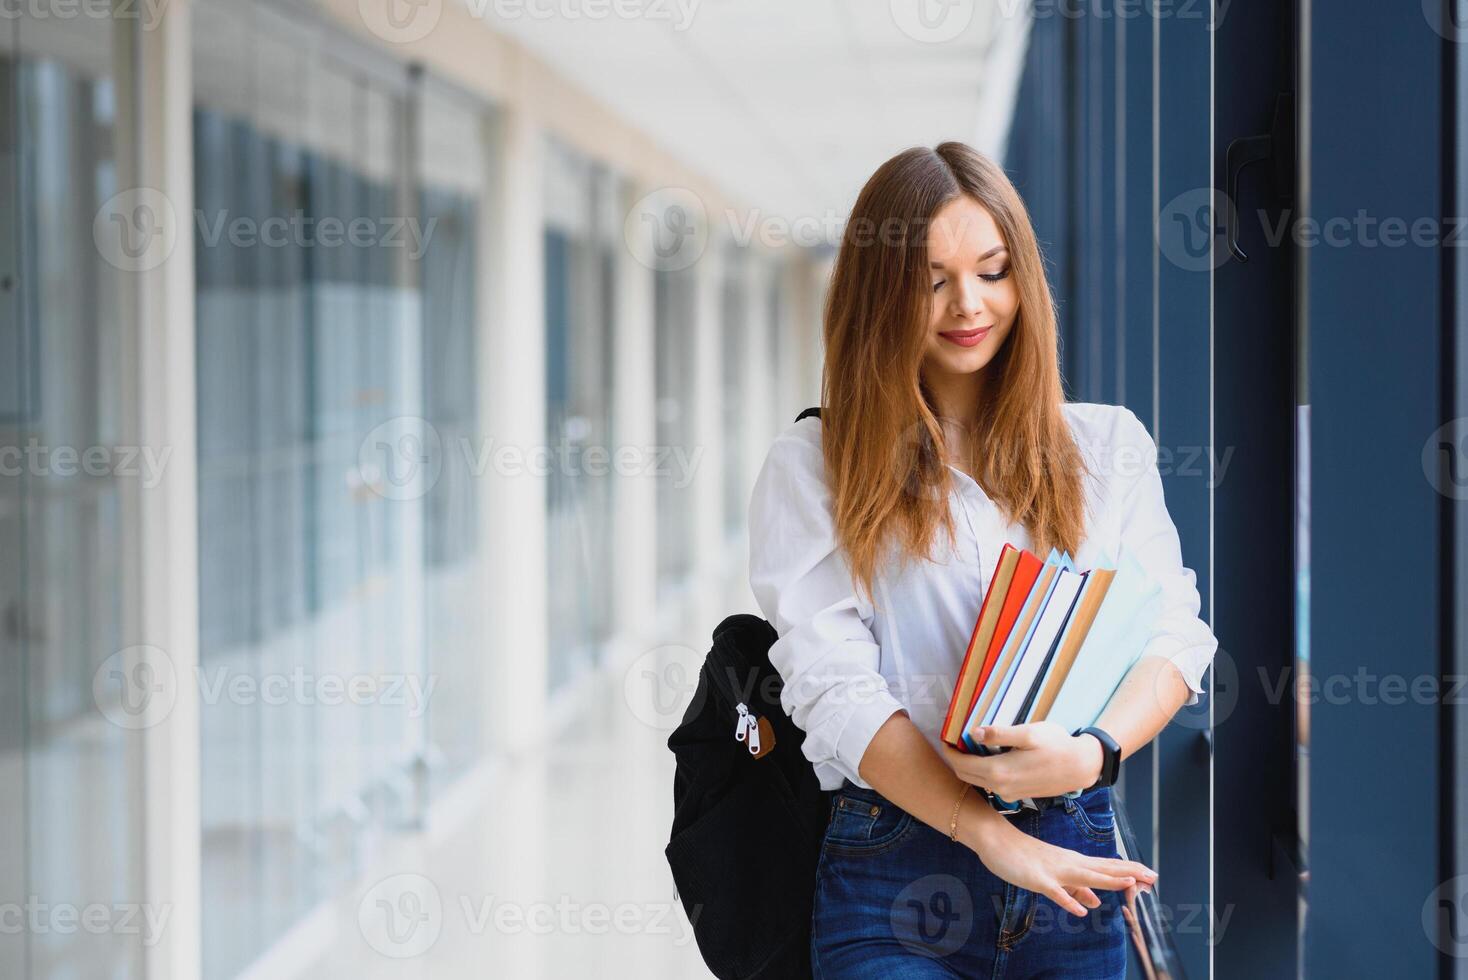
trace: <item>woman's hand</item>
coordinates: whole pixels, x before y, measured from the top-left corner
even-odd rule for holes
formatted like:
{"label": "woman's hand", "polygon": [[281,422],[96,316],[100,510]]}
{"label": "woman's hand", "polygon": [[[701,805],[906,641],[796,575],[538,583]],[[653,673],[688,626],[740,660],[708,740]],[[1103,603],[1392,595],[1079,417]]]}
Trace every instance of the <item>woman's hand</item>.
{"label": "woman's hand", "polygon": [[975,739],[990,747],[1009,746],[1011,751],[989,756],[964,753],[947,745],[943,745],[943,757],[948,766],[964,781],[989,790],[1001,799],[1015,801],[1030,797],[1056,796],[1091,786],[1099,776],[1103,760],[1102,744],[1092,735],[1073,736],[1054,723],[1049,721],[1011,726],[987,726],[974,732]]}
{"label": "woman's hand", "polygon": [[1157,873],[1141,863],[1115,858],[1092,857],[1033,838],[990,810],[988,814],[998,818],[968,822],[962,837],[990,871],[1011,884],[1045,896],[1073,915],[1085,917],[1088,908],[1098,908],[1101,903],[1094,890],[1125,890],[1130,898],[1138,891],[1150,889],[1157,880]]}

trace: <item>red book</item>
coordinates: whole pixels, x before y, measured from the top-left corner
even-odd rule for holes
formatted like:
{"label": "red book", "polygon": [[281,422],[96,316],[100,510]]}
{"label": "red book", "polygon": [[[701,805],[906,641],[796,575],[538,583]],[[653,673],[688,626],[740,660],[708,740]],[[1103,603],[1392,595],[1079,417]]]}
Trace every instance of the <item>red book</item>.
{"label": "red book", "polygon": [[966,752],[961,731],[978,693],[982,691],[1017,620],[1031,589],[1043,570],[1044,562],[1028,551],[1005,544],[981,606],[940,734],[944,742]]}
{"label": "red book", "polygon": [[1003,547],[992,574],[961,665],[941,732],[942,739],[949,744],[957,744],[961,733],[958,729],[967,717],[979,687],[979,672],[998,619],[999,610],[1017,564],[1019,551],[1007,543]]}
{"label": "red book", "polygon": [[978,683],[979,689],[982,690],[1036,581],[1044,568],[1044,561],[1027,550],[1023,550],[1000,613],[1000,617],[983,663]]}

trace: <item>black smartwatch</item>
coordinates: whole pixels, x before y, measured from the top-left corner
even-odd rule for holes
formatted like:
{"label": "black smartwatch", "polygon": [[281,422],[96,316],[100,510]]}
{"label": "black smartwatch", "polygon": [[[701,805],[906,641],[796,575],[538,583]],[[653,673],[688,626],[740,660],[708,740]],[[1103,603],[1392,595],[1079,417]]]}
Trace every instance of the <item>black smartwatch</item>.
{"label": "black smartwatch", "polygon": [[1111,735],[1103,730],[1095,727],[1087,727],[1073,733],[1077,736],[1089,734],[1096,738],[1103,750],[1103,760],[1098,778],[1092,786],[1085,788],[1087,792],[1094,789],[1114,785],[1119,775],[1121,759],[1121,747]]}

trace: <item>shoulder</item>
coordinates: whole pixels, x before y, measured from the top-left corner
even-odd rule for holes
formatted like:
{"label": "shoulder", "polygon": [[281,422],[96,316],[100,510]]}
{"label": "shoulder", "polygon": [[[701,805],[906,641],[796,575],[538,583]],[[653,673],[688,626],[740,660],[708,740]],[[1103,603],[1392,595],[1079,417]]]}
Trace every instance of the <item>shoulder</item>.
{"label": "shoulder", "polygon": [[823,475],[822,428],[819,418],[807,417],[788,425],[776,437],[769,448],[766,465],[775,465],[813,472],[817,476]]}
{"label": "shoulder", "polygon": [[1071,427],[1078,448],[1091,474],[1104,483],[1119,481],[1124,483],[1153,464],[1157,449],[1150,431],[1132,410],[1122,405],[1082,402],[1068,402],[1063,405],[1063,412]]}
{"label": "shoulder", "polygon": [[796,421],[786,427],[777,437],[776,442],[787,440],[802,444],[813,446],[819,450],[821,445],[822,427],[821,420],[815,416],[807,416]]}
{"label": "shoulder", "polygon": [[826,478],[819,419],[803,419],[784,428],[772,442],[754,483],[748,503],[748,516],[752,561],[769,559],[815,543],[824,548],[833,547],[834,529],[831,508],[831,493]]}
{"label": "shoulder", "polygon": [[1063,404],[1062,410],[1079,444],[1083,446],[1126,446],[1145,447],[1152,444],[1152,436],[1147,428],[1132,410],[1122,405],[1086,402],[1068,402]]}
{"label": "shoulder", "polygon": [[1078,434],[1134,434],[1139,430],[1145,432],[1145,427],[1133,411],[1125,406],[1090,402],[1065,402],[1062,407],[1062,411]]}
{"label": "shoulder", "polygon": [[761,491],[772,491],[779,495],[779,491],[799,487],[803,496],[825,486],[825,472],[820,419],[808,417],[786,426],[771,443],[756,482],[756,496],[762,496]]}

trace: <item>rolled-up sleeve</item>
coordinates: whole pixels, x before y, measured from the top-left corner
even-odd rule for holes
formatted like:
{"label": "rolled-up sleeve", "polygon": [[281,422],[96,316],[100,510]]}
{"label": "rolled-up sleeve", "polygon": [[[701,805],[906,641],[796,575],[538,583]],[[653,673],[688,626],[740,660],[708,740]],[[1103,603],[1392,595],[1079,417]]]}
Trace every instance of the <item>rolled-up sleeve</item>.
{"label": "rolled-up sleeve", "polygon": [[836,538],[820,445],[797,427],[776,439],[755,482],[749,509],[750,551],[749,582],[757,603],[778,634],[769,658],[783,680],[782,707],[805,734],[803,752],[813,765],[824,789],[838,788],[842,777],[869,789],[859,775],[859,763],[876,732],[893,713],[903,709],[879,671],[880,651],[872,632],[873,611],[870,603],[857,591]]}
{"label": "rolled-up sleeve", "polygon": [[1183,564],[1178,531],[1165,506],[1162,482],[1157,464],[1158,448],[1148,429],[1132,411],[1124,408],[1119,440],[1131,456],[1127,469],[1133,471],[1120,479],[1124,488],[1121,533],[1122,542],[1162,591],[1160,612],[1153,634],[1141,655],[1166,658],[1177,667],[1192,692],[1187,704],[1196,704],[1203,689],[1203,677],[1219,644],[1208,624],[1199,615],[1201,604],[1194,571]]}

